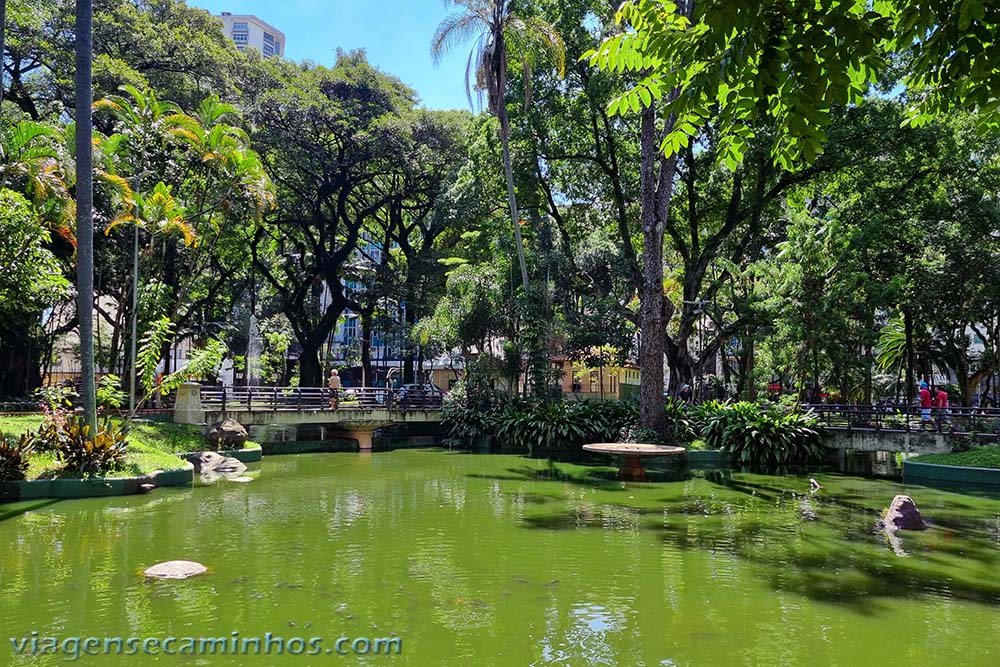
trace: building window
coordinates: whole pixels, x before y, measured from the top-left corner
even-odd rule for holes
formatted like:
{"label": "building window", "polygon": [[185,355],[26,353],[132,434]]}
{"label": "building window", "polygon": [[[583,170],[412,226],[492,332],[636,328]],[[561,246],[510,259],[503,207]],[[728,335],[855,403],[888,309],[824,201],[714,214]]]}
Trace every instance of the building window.
{"label": "building window", "polygon": [[270,57],[274,55],[274,50],[272,46],[264,43],[262,51],[265,57]]}
{"label": "building window", "polygon": [[275,39],[273,35],[264,31],[263,38],[264,44],[271,45],[273,46],[275,43]]}
{"label": "building window", "polygon": [[233,22],[232,29],[235,33],[237,31],[241,31],[245,32],[248,31],[248,26],[247,22]]}
{"label": "building window", "polygon": [[281,46],[280,42],[275,42],[274,46],[274,50],[275,54],[279,54],[280,56],[281,50]]}
{"label": "building window", "polygon": [[248,34],[244,32],[234,32],[232,37],[234,42],[238,44],[238,45],[242,44],[246,44],[248,41]]}
{"label": "building window", "polygon": [[344,325],[344,341],[348,343],[358,337],[358,318],[354,317],[348,317]]}

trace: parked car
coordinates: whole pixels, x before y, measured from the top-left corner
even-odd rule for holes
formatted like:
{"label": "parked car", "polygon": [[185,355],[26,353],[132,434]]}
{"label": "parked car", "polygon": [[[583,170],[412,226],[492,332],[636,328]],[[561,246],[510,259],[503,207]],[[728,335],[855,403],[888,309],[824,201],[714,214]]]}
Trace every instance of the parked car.
{"label": "parked car", "polygon": [[409,384],[403,385],[396,391],[396,402],[398,407],[402,409],[436,409],[441,408],[445,392],[431,383],[424,384]]}

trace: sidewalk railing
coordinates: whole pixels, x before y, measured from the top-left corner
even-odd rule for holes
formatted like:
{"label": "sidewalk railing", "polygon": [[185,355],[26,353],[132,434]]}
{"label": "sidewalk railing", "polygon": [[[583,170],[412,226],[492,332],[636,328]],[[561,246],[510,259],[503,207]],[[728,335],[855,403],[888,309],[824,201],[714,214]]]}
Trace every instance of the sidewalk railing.
{"label": "sidewalk railing", "polygon": [[816,414],[820,424],[827,429],[905,432],[938,432],[956,435],[972,434],[987,436],[1000,436],[1000,409],[968,407],[931,408],[929,420],[924,417],[919,407],[882,405],[873,406],[822,404],[802,404],[801,410],[810,410]]}
{"label": "sidewalk railing", "polygon": [[417,389],[394,389],[382,387],[352,387],[335,390],[325,387],[209,386],[202,386],[201,391],[201,402],[204,409],[211,410],[283,411],[390,409],[441,409],[443,393]]}

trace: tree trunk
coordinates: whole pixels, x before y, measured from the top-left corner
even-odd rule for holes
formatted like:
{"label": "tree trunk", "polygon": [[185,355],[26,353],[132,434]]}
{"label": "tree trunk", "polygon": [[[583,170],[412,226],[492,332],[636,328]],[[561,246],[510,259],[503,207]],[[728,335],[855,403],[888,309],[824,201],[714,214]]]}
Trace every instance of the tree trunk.
{"label": "tree trunk", "polygon": [[300,386],[305,387],[322,387],[324,380],[319,355],[321,344],[317,345],[304,345],[299,358],[300,378]]}
{"label": "tree trunk", "polygon": [[[676,157],[663,158],[657,138],[655,105],[651,105],[642,111],[640,131],[641,165],[640,169],[641,189],[641,219],[643,240],[642,279],[639,289],[640,305],[640,326],[642,334],[640,353],[640,424],[663,434],[665,428],[663,367],[665,340],[663,278],[663,238],[669,203],[672,194]],[[674,120],[672,115],[667,121],[667,131],[671,131]]]}
{"label": "tree trunk", "polygon": [[406,306],[404,312],[404,318],[406,332],[404,345],[403,384],[411,384],[417,382],[414,371],[415,361],[414,346],[412,342],[411,333],[415,324],[415,296],[412,291],[408,291],[406,299]]}
{"label": "tree trunk", "polygon": [[81,366],[81,394],[85,421],[90,426],[92,435],[96,435],[97,426],[96,407],[96,391],[94,374],[93,319],[94,302],[93,211],[92,76],[92,0],[77,0],[75,40],[76,52],[75,99],[76,105],[76,143],[77,279]]}
{"label": "tree trunk", "polygon": [[903,310],[905,342],[906,386],[906,402],[908,406],[913,402],[914,394],[914,359],[913,328],[912,317],[908,310]]}
{"label": "tree trunk", "polygon": [[371,343],[373,330],[372,315],[371,311],[363,311],[361,314],[361,348],[362,386],[373,386],[373,372],[371,354]]}
{"label": "tree trunk", "polygon": [[509,136],[510,132],[508,115],[505,107],[501,101],[497,111],[500,127],[503,157],[508,197],[509,210],[514,230],[516,248],[523,286],[526,295],[529,291],[529,281],[519,221],[509,146]]}
{"label": "tree trunk", "polygon": [[2,106],[4,89],[3,83],[5,68],[5,35],[6,13],[6,0],[0,0],[0,117],[2,117]]}
{"label": "tree trunk", "polygon": [[757,386],[754,378],[755,368],[755,342],[753,336],[749,335],[744,341],[745,369],[745,396],[747,401],[755,401]]}

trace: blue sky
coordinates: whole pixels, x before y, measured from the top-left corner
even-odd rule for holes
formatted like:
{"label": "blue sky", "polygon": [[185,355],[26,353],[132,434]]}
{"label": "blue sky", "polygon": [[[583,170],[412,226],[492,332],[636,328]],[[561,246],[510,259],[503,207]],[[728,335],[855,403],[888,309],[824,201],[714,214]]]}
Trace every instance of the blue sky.
{"label": "blue sky", "polygon": [[429,55],[430,39],[441,20],[456,9],[440,0],[386,0],[376,3],[353,0],[188,0],[189,4],[206,9],[217,15],[226,10],[234,14],[254,14],[286,34],[286,57],[295,60],[311,60],[319,64],[332,65],[338,46],[346,50],[364,48],[370,61],[380,69],[398,77],[418,92],[423,105],[432,109],[468,109],[463,80],[470,44],[459,47],[445,57],[438,66],[434,66]]}

